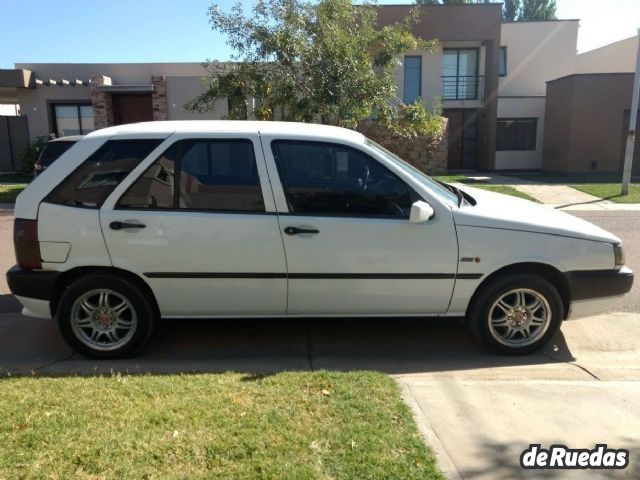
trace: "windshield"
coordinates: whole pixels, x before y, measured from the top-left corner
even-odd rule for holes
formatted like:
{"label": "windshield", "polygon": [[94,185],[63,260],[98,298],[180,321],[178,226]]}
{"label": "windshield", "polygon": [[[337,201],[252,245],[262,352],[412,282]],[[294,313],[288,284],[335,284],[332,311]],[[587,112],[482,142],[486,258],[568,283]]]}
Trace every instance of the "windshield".
{"label": "windshield", "polygon": [[365,141],[368,146],[371,147],[388,159],[392,161],[406,172],[410,174],[426,187],[434,194],[448,203],[454,206],[458,206],[458,197],[452,192],[426,174],[375,142],[367,138]]}

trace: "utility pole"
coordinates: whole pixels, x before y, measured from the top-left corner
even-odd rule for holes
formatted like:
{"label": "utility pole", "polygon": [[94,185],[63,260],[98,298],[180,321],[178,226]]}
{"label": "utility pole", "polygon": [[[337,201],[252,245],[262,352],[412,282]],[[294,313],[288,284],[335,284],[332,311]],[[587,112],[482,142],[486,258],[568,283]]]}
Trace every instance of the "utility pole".
{"label": "utility pole", "polygon": [[638,31],[638,47],[636,63],[636,68],[633,86],[632,102],[631,106],[629,126],[626,145],[624,164],[623,171],[622,188],[621,195],[628,195],[631,176],[635,142],[635,134],[637,119],[638,106],[640,90],[640,28]]}

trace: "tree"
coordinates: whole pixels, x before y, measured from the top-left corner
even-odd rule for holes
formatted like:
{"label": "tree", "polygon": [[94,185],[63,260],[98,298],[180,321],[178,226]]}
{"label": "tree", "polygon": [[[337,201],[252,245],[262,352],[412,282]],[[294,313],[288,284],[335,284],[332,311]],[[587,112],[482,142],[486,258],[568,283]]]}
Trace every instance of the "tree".
{"label": "tree", "polygon": [[512,22],[518,20],[519,12],[521,8],[521,0],[505,0],[504,2],[502,14],[503,16],[503,21],[507,21]]}
{"label": "tree", "polygon": [[522,0],[522,8],[518,20],[521,21],[550,20],[556,19],[556,0]]}
{"label": "tree", "polygon": [[[320,122],[354,128],[365,119],[376,115],[383,125],[405,128],[408,120],[415,119],[424,126],[433,124],[434,115],[428,115],[421,103],[407,108],[392,102],[396,92],[395,71],[404,52],[418,48],[432,50],[436,43],[414,38],[410,29],[413,16],[396,24],[377,28],[377,9],[371,5],[353,6],[350,0],[259,0],[246,14],[240,1],[228,11],[223,11],[218,4],[213,4],[209,11],[212,28],[224,34],[233,51],[233,64],[210,63],[206,91],[187,104],[187,108],[201,112],[214,110],[216,102],[227,99],[229,104],[228,118],[237,119],[252,117],[262,120],[273,120],[276,115],[286,121]],[[255,105],[249,99],[257,99]]]}
{"label": "tree", "polygon": [[498,3],[504,3],[502,13],[503,21],[525,21],[548,20],[556,19],[556,0],[503,0],[473,0],[416,0],[417,5],[444,5],[467,4]]}

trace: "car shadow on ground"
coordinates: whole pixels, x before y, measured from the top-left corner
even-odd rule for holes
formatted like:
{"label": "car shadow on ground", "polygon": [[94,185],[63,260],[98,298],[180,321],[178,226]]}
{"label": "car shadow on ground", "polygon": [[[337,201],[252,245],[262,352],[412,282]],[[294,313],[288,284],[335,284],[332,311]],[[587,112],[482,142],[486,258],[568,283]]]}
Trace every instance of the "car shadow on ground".
{"label": "car shadow on ground", "polygon": [[130,374],[151,373],[159,374],[234,371],[252,373],[274,373],[282,371],[325,370],[343,371],[374,370],[392,374],[451,371],[572,362],[573,358],[561,332],[542,353],[518,357],[494,355],[481,348],[469,334],[461,319],[440,320],[419,318],[349,319],[236,319],[214,320],[166,320],[161,322],[146,348],[133,358],[114,360],[92,360],[73,353],[61,338],[54,321],[23,317],[17,314],[0,315],[0,374],[79,375],[126,373]]}
{"label": "car shadow on ground", "polygon": [[[637,459],[640,458],[640,447],[636,447],[637,440],[632,438],[620,438],[617,445],[608,445],[608,449],[618,449],[623,448],[628,450],[630,462],[627,468],[621,469],[604,469],[592,470],[588,473],[579,469],[574,469],[568,473],[566,469],[539,469],[526,472],[521,468],[519,461],[522,453],[529,445],[526,438],[522,442],[506,444],[487,440],[479,445],[482,456],[488,459],[484,467],[480,469],[463,470],[459,472],[464,479],[480,479],[509,480],[519,478],[555,479],[580,478],[617,479],[627,478],[631,479],[640,478],[640,464]],[[557,439],[550,441],[545,441],[541,448],[549,449],[551,445],[564,445],[566,441]],[[565,445],[570,448],[577,448],[594,449],[595,445]]]}

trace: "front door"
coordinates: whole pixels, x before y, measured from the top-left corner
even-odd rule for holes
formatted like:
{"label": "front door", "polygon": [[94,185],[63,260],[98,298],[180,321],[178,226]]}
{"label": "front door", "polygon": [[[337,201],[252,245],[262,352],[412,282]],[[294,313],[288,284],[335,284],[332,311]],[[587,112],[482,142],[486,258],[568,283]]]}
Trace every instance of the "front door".
{"label": "front door", "polygon": [[114,125],[118,125],[149,121],[153,121],[153,116],[152,99],[151,94],[112,94],[112,107],[113,111]]}
{"label": "front door", "polygon": [[477,164],[477,110],[471,109],[446,109],[443,114],[448,120],[448,170],[469,169],[475,169]]}
{"label": "front door", "polygon": [[361,150],[343,145],[313,141],[286,141],[263,135],[263,143],[271,178],[280,178],[281,185],[274,181],[274,193],[279,204],[279,220],[287,257],[289,288],[287,314],[292,315],[344,315],[427,314],[442,313],[447,310],[453,287],[457,263],[457,243],[450,210],[445,210],[427,223],[414,225],[408,221],[411,204],[420,198],[416,192],[387,167]]}
{"label": "front door", "polygon": [[149,284],[155,295],[163,317],[282,315],[286,312],[287,279],[283,245],[258,134],[178,134],[164,142],[163,153],[146,159],[131,175],[136,181],[128,179],[116,188],[101,210],[100,221],[113,266],[136,273]]}

